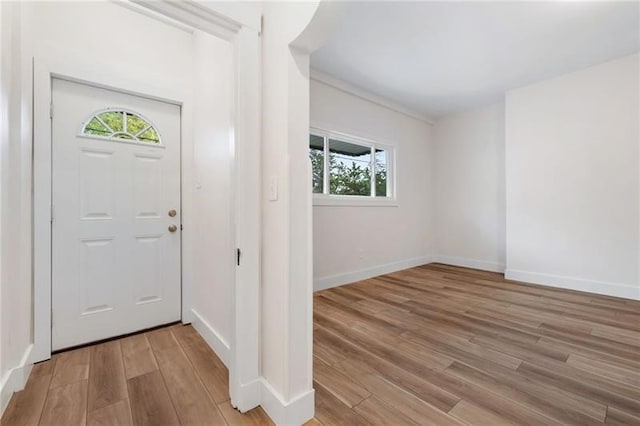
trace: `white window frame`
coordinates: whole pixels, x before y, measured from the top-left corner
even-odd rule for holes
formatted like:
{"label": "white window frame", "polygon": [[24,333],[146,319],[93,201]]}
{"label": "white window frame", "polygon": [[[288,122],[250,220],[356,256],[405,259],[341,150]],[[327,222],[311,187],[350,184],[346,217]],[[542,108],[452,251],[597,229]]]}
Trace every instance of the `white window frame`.
{"label": "white window frame", "polygon": [[[109,107],[94,112],[83,121],[77,133],[78,137],[89,139],[103,140],[107,140],[112,142],[129,144],[142,145],[146,147],[165,148],[162,136],[155,124],[139,112],[127,108],[119,107]],[[106,112],[118,112],[123,114],[123,132],[115,131],[98,116]],[[126,114],[135,115],[146,122],[147,126],[136,134],[129,133],[126,129]],[[106,136],[101,136],[85,133],[87,125],[95,118],[104,126],[113,131],[112,135]],[[158,142],[147,142],[137,137],[150,129],[154,129],[158,137]],[[118,133],[124,133],[131,137],[131,139],[122,139],[112,136]]]}
{"label": "white window frame", "polygon": [[[323,193],[313,193],[313,206],[388,206],[393,207],[398,205],[397,194],[396,162],[397,150],[395,146],[387,143],[381,143],[374,140],[340,132],[324,129],[317,127],[311,127],[308,134],[324,138],[324,156]],[[361,195],[346,195],[330,194],[329,155],[329,139],[333,139],[371,148],[371,195],[367,196]],[[383,197],[376,197],[375,192],[375,149],[383,149],[387,154],[387,193],[391,195]]]}

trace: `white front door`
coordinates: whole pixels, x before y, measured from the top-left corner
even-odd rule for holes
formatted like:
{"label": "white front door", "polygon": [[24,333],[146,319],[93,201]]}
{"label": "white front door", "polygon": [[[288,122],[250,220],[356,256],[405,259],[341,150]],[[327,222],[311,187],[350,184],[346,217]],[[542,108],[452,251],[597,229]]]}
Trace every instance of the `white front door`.
{"label": "white front door", "polygon": [[53,118],[52,125],[52,349],[56,350],[128,333],[179,320],[181,316],[181,252],[180,165],[180,106],[58,79],[52,81]]}

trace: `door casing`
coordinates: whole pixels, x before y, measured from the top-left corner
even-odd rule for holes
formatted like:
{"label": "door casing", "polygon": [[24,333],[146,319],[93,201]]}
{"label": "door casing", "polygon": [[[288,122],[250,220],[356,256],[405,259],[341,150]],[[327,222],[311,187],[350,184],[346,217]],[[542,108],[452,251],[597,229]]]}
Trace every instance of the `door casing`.
{"label": "door casing", "polygon": [[[34,345],[30,357],[31,363],[51,358],[51,320],[52,246],[51,241],[52,191],[52,142],[51,119],[55,112],[52,106],[52,82],[54,78],[78,83],[177,105],[181,108],[181,121],[187,119],[184,112],[190,113],[190,93],[186,90],[171,88],[155,88],[147,86],[118,73],[107,64],[96,67],[90,67],[74,61],[73,57],[65,57],[57,54],[55,58],[34,58],[33,68],[34,72],[34,185],[33,212],[34,234]],[[183,322],[192,322],[185,314],[190,301],[186,297],[189,293],[185,286],[190,285],[184,279],[184,269],[181,273],[182,310]],[[184,157],[182,153],[184,142],[191,140],[191,129],[183,124],[180,137],[181,185],[184,177],[182,172]],[[180,209],[185,205],[181,190]]]}

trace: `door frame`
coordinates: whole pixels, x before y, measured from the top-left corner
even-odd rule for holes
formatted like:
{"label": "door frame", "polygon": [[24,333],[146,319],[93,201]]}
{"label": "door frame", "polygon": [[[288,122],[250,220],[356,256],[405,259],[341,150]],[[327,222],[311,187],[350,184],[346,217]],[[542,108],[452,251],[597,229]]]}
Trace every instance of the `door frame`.
{"label": "door frame", "polygon": [[[231,205],[236,247],[242,250],[242,263],[236,266],[232,307],[232,327],[229,342],[229,388],[232,405],[244,412],[259,405],[261,384],[259,364],[260,242],[261,221],[260,206],[261,189],[260,171],[260,21],[245,9],[224,4],[214,10],[193,2],[146,2],[141,6],[116,2],[124,7],[133,8],[153,19],[176,21],[189,29],[207,32],[232,43],[234,52],[233,143],[235,154],[232,164],[232,179],[235,195]],[[52,222],[52,142],[51,115],[52,79],[57,78],[174,104],[181,106],[181,201],[183,230],[182,235],[182,319],[186,324],[192,322],[191,305],[191,283],[184,277],[190,272],[185,270],[185,241],[191,233],[190,215],[184,213],[191,205],[190,191],[184,191],[188,170],[190,155],[193,149],[193,120],[191,92],[188,86],[180,87],[171,84],[157,85],[131,79],[112,65],[96,66],[96,61],[91,64],[67,51],[58,49],[48,52],[38,52],[33,59],[33,270],[33,344],[28,363],[34,363],[51,358]]]}
{"label": "door frame", "polygon": [[[52,85],[53,79],[65,80],[90,86],[176,105],[181,108],[181,130],[180,145],[181,187],[183,183],[184,155],[182,154],[185,143],[191,139],[191,127],[184,124],[190,120],[190,93],[184,88],[157,88],[128,78],[106,63],[97,67],[88,65],[85,61],[78,61],[73,56],[57,52],[55,56],[40,56],[33,59],[33,120],[33,159],[34,163],[33,178],[34,274],[34,345],[31,355],[31,362],[37,362],[51,357],[52,303],[51,295],[52,289],[52,201],[52,145]],[[181,277],[182,311],[190,301],[185,299],[185,293],[184,272],[181,268]],[[182,210],[184,205],[183,193],[181,189],[180,202]]]}

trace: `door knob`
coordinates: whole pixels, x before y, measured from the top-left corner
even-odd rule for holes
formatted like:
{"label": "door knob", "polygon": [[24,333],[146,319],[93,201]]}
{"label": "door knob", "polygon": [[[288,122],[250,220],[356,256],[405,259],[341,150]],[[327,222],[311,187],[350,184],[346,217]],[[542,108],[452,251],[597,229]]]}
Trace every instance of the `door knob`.
{"label": "door knob", "polygon": [[171,209],[170,211],[169,209],[168,215],[171,217],[175,217],[177,213],[175,209]]}
{"label": "door knob", "polygon": [[176,232],[177,228],[177,226],[175,225],[170,225],[168,228],[169,232]]}

